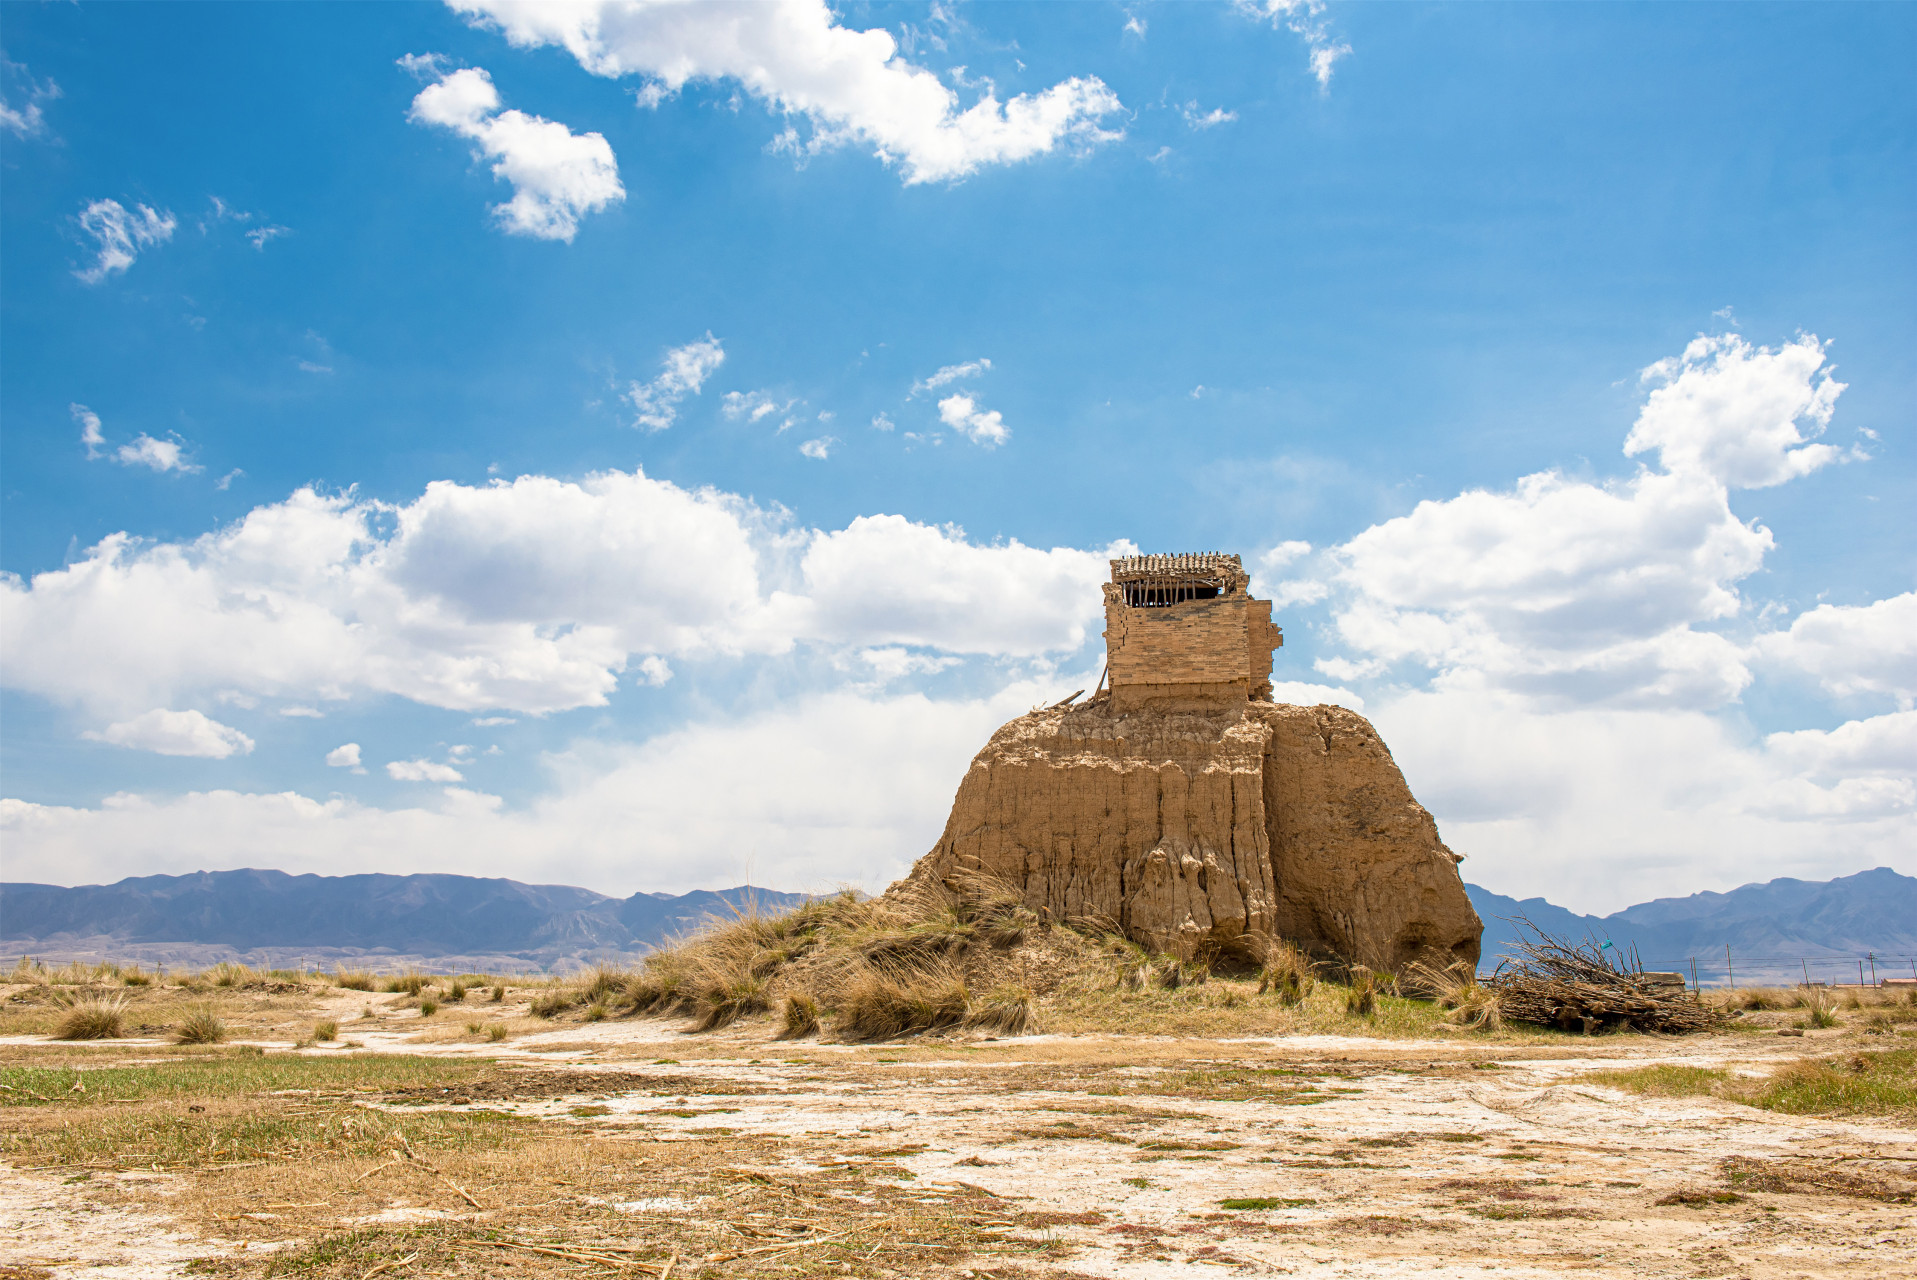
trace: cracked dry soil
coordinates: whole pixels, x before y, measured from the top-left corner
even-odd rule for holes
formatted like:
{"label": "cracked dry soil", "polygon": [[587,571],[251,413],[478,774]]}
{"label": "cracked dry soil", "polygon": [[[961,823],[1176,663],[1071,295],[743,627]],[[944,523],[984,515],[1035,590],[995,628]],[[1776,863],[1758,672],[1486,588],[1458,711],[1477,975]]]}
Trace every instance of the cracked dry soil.
{"label": "cracked dry soil", "polygon": [[[1225,1273],[1309,1276],[1880,1277],[1917,1274],[1917,1135],[1888,1121],[1787,1116],[1710,1098],[1640,1098],[1588,1081],[1592,1070],[1658,1062],[1751,1069],[1781,1054],[1734,1035],[1670,1042],[1630,1036],[1569,1046],[1497,1046],[1312,1037],[1226,1042],[1096,1036],[890,1046],[772,1045],[743,1033],[691,1042],[656,1024],[621,1024],[582,1042],[577,1028],[482,1059],[444,1054],[403,1085],[291,1090],[195,1103],[179,1095],[87,1104],[64,1098],[6,1110],[10,1162],[0,1180],[0,1277],[230,1275],[768,1275],[1148,1277]],[[55,1125],[162,1126],[273,1125],[255,1143],[142,1164],[148,1150],[55,1165]],[[165,1062],[165,1049],[126,1045],[96,1062]]]}

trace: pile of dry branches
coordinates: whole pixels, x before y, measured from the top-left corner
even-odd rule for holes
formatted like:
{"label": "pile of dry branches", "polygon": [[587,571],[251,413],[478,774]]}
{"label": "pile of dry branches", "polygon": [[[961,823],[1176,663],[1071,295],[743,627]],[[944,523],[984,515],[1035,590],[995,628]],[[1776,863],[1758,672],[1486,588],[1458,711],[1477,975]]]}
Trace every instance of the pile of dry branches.
{"label": "pile of dry branches", "polygon": [[1602,945],[1590,940],[1574,945],[1554,938],[1523,917],[1513,920],[1532,936],[1518,940],[1519,957],[1503,961],[1483,984],[1496,993],[1504,1018],[1588,1033],[1604,1027],[1626,1026],[1639,1031],[1679,1034],[1711,1030],[1723,1015],[1688,992],[1661,987],[1645,979],[1634,950],[1615,965],[1606,958]]}

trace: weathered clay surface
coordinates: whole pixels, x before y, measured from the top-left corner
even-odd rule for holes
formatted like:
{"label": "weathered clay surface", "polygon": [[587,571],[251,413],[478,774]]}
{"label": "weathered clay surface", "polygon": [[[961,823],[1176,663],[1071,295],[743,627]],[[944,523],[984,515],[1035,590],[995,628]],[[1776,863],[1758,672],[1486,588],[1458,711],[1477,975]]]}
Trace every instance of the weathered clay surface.
{"label": "weathered clay surface", "polygon": [[1001,727],[967,770],[940,843],[914,867],[914,878],[982,872],[1022,888],[1028,905],[1057,919],[1101,918],[1156,949],[1189,957],[1209,946],[1233,948],[1252,932],[1274,934],[1353,961],[1393,969],[1417,957],[1477,961],[1482,926],[1429,813],[1414,800],[1382,740],[1363,717],[1346,709],[1249,702],[1182,709],[1151,707],[1122,710],[1103,700],[1071,708],[1034,711]]}

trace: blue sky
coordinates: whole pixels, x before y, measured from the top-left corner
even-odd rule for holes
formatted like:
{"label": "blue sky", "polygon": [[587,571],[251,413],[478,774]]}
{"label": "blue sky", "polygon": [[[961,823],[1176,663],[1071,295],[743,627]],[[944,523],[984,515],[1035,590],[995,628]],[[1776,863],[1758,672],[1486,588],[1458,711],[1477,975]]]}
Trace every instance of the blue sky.
{"label": "blue sky", "polygon": [[1880,864],[1917,872],[1917,531],[1914,90],[1917,18],[1907,6],[925,5],[510,5],[5,6],[0,181],[1,788],[8,878],[71,883],[215,866],[462,871],[630,890],[887,881],[933,842],[966,760],[999,721],[1097,678],[1097,588],[1109,548],[1238,550],[1279,605],[1281,697],[1347,702],[1373,716],[1475,882],[1588,910],[1788,873],[1817,879]]}

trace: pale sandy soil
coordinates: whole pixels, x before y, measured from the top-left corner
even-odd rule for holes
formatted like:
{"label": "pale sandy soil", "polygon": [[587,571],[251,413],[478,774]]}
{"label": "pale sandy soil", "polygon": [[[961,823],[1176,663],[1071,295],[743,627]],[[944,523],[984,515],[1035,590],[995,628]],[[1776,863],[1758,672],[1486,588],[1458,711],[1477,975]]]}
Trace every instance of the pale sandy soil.
{"label": "pale sandy soil", "polygon": [[[1107,1036],[938,1041],[891,1047],[769,1043],[764,1025],[690,1038],[675,1023],[643,1019],[560,1026],[496,1044],[441,1040],[392,1016],[359,1033],[347,1021],[367,1000],[356,992],[331,998],[344,1036],[364,1049],[308,1048],[303,1053],[396,1052],[496,1059],[506,1087],[464,1104],[517,1113],[603,1141],[711,1143],[714,1134],[762,1139],[759,1175],[798,1182],[849,1161],[902,1169],[925,1193],[967,1184],[994,1194],[1008,1235],[1053,1240],[1057,1247],[1010,1264],[985,1260],[886,1269],[882,1274],[1139,1278],[1218,1274],[1380,1277],[1883,1277],[1917,1275],[1917,1218],[1912,1206],[1822,1190],[1752,1191],[1729,1203],[1658,1204],[1673,1192],[1725,1192],[1724,1159],[1741,1156],[1787,1169],[1839,1170],[1908,1189],[1917,1177],[1917,1133],[1884,1122],[1795,1117],[1710,1099],[1646,1099],[1585,1081],[1590,1071],[1665,1061],[1752,1071],[1819,1049],[1819,1032],[1799,1041],[1744,1034],[1665,1041],[1620,1036],[1544,1046],[1320,1036],[1213,1041]],[[487,1221],[488,1212],[394,1198],[372,1213],[293,1223],[268,1211],[235,1223],[232,1237],[199,1233],[167,1208],[185,1184],[169,1174],[71,1181],[0,1168],[0,1262],[66,1278],[185,1275],[188,1261],[292,1246],[323,1228],[458,1216]],[[627,1200],[587,1199],[643,1237],[648,1221],[720,1214],[709,1197],[643,1196]],[[556,1097],[551,1086],[514,1096],[514,1065],[582,1074],[579,1093]],[[1234,1089],[1193,1081],[1190,1071],[1216,1067],[1293,1070]],[[695,1098],[646,1087],[653,1077],[680,1089],[691,1072],[701,1081]],[[1229,1212],[1219,1202],[1253,1196],[1287,1204]],[[691,1259],[674,1275],[732,1274]]]}

